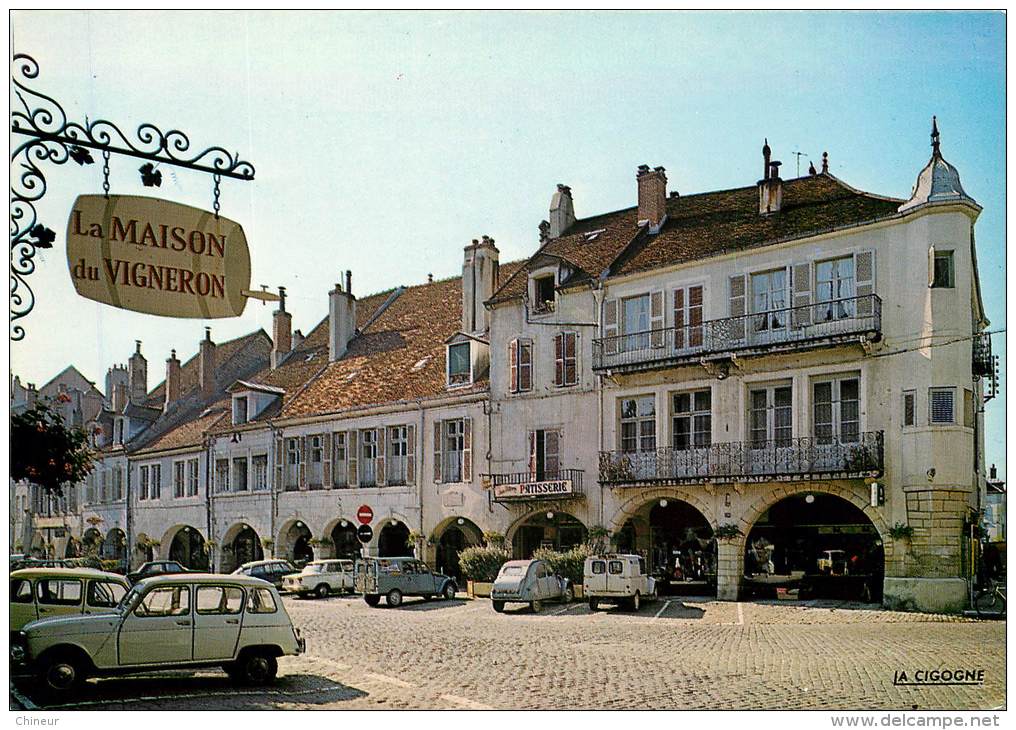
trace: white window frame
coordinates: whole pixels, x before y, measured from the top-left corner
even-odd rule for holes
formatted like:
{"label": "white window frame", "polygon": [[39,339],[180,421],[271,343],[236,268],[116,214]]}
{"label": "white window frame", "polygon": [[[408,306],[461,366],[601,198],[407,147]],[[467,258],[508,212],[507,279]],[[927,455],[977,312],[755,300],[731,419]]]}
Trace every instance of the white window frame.
{"label": "white window frame", "polygon": [[187,460],[177,460],[173,462],[173,498],[178,499],[183,498],[186,494]]}
{"label": "white window frame", "polygon": [[186,497],[197,497],[199,492],[200,468],[200,463],[199,458],[192,458],[187,461],[187,478]]}
{"label": "white window frame", "polygon": [[[746,432],[748,442],[751,448],[758,449],[767,448],[769,444],[773,444],[778,448],[788,447],[793,443],[794,425],[794,401],[793,384],[788,382],[752,384],[748,386],[747,402],[748,420]],[[760,409],[754,407],[754,396],[755,392],[766,392],[766,434],[763,440],[756,440],[754,432],[752,414]],[[784,389],[790,390],[790,405],[776,406],[776,391]],[[790,424],[777,427],[777,408],[784,410],[788,410],[790,414]],[[789,430],[789,435],[777,437],[777,428],[784,431]]]}
{"label": "white window frame", "polygon": [[387,452],[386,465],[386,481],[388,485],[398,486],[407,484],[408,464],[408,427],[404,425],[390,426],[386,443]]}
{"label": "white window frame", "polygon": [[441,422],[442,438],[442,450],[441,457],[444,462],[442,466],[442,483],[461,483],[463,479],[463,461],[465,438],[465,423],[463,418],[447,419]]}
{"label": "white window frame", "polygon": [[359,433],[359,459],[358,463],[360,487],[378,487],[377,470],[378,444],[377,429],[371,428],[369,429],[361,429]]}
{"label": "white window frame", "polygon": [[241,396],[234,396],[233,401],[233,425],[241,425],[249,422],[250,418],[250,404],[246,394]]}
{"label": "white window frame", "polygon": [[[709,448],[712,444],[712,388],[698,388],[696,389],[676,391],[669,393],[671,434],[671,446],[676,450],[689,450]],[[686,446],[680,447],[675,443],[678,432],[676,427],[678,419],[687,419],[689,427],[687,433],[689,441]],[[676,400],[682,396],[689,396],[689,409],[685,411],[678,411]],[[708,408],[702,409],[699,396],[707,393],[709,400]],[[704,429],[700,428],[702,419],[708,419],[708,428]]]}
{"label": "white window frame", "polygon": [[161,500],[161,488],[162,484],[161,475],[161,463],[156,463],[151,465],[151,478],[149,494],[151,500]]}
{"label": "white window frame", "polygon": [[[617,445],[619,451],[626,453],[636,453],[654,451],[658,448],[658,437],[656,420],[657,416],[656,396],[652,393],[644,393],[617,398],[618,416]],[[627,449],[625,443],[624,428],[627,423],[635,426],[635,449]],[[626,401],[635,401],[635,415],[631,417],[624,416],[624,405]],[[652,412],[648,414],[642,413],[642,406],[648,402],[652,404]],[[645,433],[645,427],[652,425],[652,434]],[[649,445],[650,438],[652,443]]]}
{"label": "white window frame", "polygon": [[[467,386],[473,383],[474,377],[473,368],[472,347],[472,343],[468,341],[447,344],[446,361],[446,380],[447,386],[451,388]],[[466,374],[452,374],[451,367],[452,360],[451,353],[454,348],[465,348],[467,353],[467,359],[469,366],[468,374],[464,380],[458,380],[453,383],[453,377],[459,377]]]}
{"label": "white window frame", "polygon": [[[817,445],[844,444],[848,443],[853,444],[860,442],[862,430],[862,403],[861,380],[859,372],[839,375],[818,377],[811,381],[811,408],[812,435]],[[844,434],[844,425],[856,421],[844,421],[844,401],[842,397],[843,382],[855,381],[857,389],[857,399],[856,431],[850,439],[851,434]],[[819,437],[818,432],[818,418],[816,414],[816,409],[819,404],[816,395],[816,389],[823,385],[830,385],[830,432],[828,436]]]}
{"label": "white window frame", "polygon": [[250,474],[250,479],[251,491],[265,491],[269,489],[268,472],[268,453],[258,453],[252,455],[251,459]]}
{"label": "white window frame", "polygon": [[[139,501],[146,501],[149,499],[150,479],[150,470],[148,465],[141,465],[139,468],[139,492],[138,497]],[[105,493],[105,487],[102,491]]]}

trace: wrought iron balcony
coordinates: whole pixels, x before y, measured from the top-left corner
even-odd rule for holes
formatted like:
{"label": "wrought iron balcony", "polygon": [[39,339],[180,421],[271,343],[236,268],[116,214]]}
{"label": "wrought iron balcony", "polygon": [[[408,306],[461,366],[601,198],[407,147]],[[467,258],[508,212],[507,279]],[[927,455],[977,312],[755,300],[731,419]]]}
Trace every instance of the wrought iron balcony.
{"label": "wrought iron balcony", "polygon": [[789,481],[818,478],[860,478],[882,475],[884,463],[884,436],[882,431],[857,434],[857,440],[804,438],[759,442],[737,442],[717,443],[707,447],[686,449],[666,448],[636,452],[600,452],[599,477],[602,484],[618,487],[654,484],[680,484],[714,482]]}
{"label": "wrought iron balcony", "polygon": [[534,474],[530,472],[495,474],[486,475],[490,479],[493,491],[493,499],[497,502],[513,502],[552,499],[556,500],[583,497],[583,471],[575,469],[564,469],[556,472],[546,472],[542,474]]}
{"label": "wrought iron balcony", "polygon": [[986,333],[981,333],[974,336],[972,340],[972,371],[973,375],[979,377],[990,376],[994,374],[995,362],[992,351],[992,344],[990,334]]}
{"label": "wrought iron balcony", "polygon": [[881,300],[876,294],[707,321],[698,324],[666,328],[602,338],[593,340],[593,369],[623,372],[635,372],[690,363],[732,354],[744,355],[808,349],[853,341],[862,336],[877,340],[881,334]]}

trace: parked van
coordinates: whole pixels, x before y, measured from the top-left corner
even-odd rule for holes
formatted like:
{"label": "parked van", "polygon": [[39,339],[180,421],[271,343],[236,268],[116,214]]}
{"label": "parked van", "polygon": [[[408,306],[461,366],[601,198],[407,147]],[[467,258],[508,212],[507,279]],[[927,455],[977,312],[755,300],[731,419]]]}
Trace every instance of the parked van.
{"label": "parked van", "polygon": [[640,555],[610,554],[588,557],[585,562],[583,588],[584,594],[588,599],[590,610],[596,610],[600,602],[606,602],[622,605],[637,612],[643,601],[652,601],[657,599],[656,580],[647,573],[645,559]]}
{"label": "parked van", "polygon": [[29,568],[13,571],[10,575],[10,631],[17,631],[29,622],[39,619],[72,614],[93,614],[113,612],[116,606],[128,591],[130,587],[124,576],[92,569],[59,567],[55,568]]}

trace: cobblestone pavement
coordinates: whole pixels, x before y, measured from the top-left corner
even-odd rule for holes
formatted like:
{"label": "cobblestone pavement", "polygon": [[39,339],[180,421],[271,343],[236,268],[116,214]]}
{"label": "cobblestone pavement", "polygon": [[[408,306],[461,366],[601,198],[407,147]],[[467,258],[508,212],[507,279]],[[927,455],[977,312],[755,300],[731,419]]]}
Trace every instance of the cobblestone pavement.
{"label": "cobblestone pavement", "polygon": [[[308,654],[281,659],[279,683],[269,689],[235,688],[220,671],[93,680],[79,700],[65,709],[346,709],[619,708],[716,709],[989,709],[1005,702],[1005,623],[889,611],[849,604],[814,602],[804,606],[777,602],[730,603],[697,598],[662,599],[634,614],[607,608],[591,614],[586,604],[547,605],[539,615],[522,606],[497,615],[486,600],[423,601],[409,598],[401,609],[369,608],[357,597],[304,600],[285,597],[286,608],[308,641]],[[945,668],[985,669],[982,686],[893,686],[894,672]]]}

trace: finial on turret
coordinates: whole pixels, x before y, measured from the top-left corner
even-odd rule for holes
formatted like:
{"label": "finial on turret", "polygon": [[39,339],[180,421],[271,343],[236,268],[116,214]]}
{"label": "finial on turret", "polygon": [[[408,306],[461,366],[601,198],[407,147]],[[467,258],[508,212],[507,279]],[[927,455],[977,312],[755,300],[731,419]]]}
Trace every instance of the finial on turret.
{"label": "finial on turret", "polygon": [[823,151],[822,158],[822,170],[821,168],[822,173],[829,173],[828,158],[828,153]]}
{"label": "finial on turret", "polygon": [[933,154],[938,156],[940,153],[940,135],[937,126],[937,117],[933,115],[933,121],[931,134]]}

